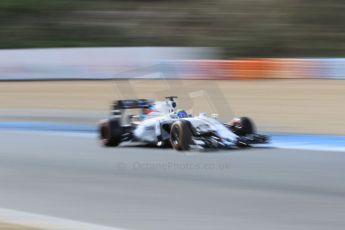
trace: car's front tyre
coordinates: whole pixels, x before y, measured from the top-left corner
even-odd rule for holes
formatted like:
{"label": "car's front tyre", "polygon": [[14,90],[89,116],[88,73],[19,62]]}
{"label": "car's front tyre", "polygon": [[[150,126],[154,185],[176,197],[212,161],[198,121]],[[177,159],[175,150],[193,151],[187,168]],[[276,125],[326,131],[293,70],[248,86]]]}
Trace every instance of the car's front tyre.
{"label": "car's front tyre", "polygon": [[230,128],[232,132],[239,136],[244,136],[257,133],[256,132],[256,130],[254,122],[249,118],[247,117],[242,117],[238,118],[235,118],[231,121]]}
{"label": "car's front tyre", "polygon": [[172,146],[175,150],[182,151],[188,151],[190,148],[191,143],[192,145],[192,133],[189,126],[188,121],[183,120],[179,120],[175,122],[174,122],[171,128],[170,135],[170,141]]}

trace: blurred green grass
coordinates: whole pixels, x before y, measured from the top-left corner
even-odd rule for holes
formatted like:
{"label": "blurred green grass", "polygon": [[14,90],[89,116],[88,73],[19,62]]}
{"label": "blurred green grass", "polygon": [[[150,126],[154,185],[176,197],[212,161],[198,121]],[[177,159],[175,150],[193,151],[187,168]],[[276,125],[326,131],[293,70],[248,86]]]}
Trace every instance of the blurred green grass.
{"label": "blurred green grass", "polygon": [[117,46],[207,46],[223,48],[225,57],[345,57],[345,2],[341,0],[218,0],[211,1],[194,0],[72,0],[0,0],[0,48],[74,47]]}

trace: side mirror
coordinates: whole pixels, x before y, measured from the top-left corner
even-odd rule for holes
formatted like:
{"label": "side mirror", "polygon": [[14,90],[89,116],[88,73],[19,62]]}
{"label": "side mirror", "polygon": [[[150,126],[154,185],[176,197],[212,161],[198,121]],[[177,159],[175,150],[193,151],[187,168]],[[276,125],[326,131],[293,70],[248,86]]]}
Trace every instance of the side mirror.
{"label": "side mirror", "polygon": [[215,119],[218,119],[219,118],[219,114],[212,114],[211,117]]}

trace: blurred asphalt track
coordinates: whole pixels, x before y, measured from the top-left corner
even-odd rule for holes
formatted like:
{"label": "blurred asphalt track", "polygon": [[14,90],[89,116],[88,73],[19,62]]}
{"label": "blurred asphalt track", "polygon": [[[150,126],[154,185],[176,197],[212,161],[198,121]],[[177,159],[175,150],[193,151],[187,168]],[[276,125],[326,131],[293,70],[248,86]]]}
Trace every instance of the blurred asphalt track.
{"label": "blurred asphalt track", "polygon": [[333,135],[311,135],[280,133],[273,133],[273,144],[265,147],[243,150],[180,153],[169,149],[159,149],[140,146],[124,146],[117,148],[103,148],[97,143],[95,121],[106,116],[105,112],[90,111],[70,112],[55,110],[2,109],[0,115],[0,210],[8,209],[106,226],[129,229],[246,229],[345,229],[345,137]]}
{"label": "blurred asphalt track", "polygon": [[[301,229],[343,229],[345,225],[345,161],[344,152],[295,150],[271,148],[263,148],[209,152],[196,152],[182,153],[167,149],[159,149],[144,147],[123,146],[118,148],[103,148],[97,143],[95,134],[87,130],[52,130],[50,124],[46,124],[49,129],[32,129],[33,122],[20,123],[17,118],[8,125],[22,125],[11,129],[3,126],[0,133],[0,207],[15,210],[128,229]],[[29,126],[23,129],[23,124]]]}

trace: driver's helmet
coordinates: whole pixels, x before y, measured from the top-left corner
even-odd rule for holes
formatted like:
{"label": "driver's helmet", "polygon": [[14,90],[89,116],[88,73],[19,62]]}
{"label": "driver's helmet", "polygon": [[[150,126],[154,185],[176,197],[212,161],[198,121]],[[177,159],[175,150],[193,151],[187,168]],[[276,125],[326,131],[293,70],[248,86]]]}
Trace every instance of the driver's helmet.
{"label": "driver's helmet", "polygon": [[176,115],[180,118],[184,118],[188,117],[188,115],[186,111],[182,110],[181,110],[179,111],[178,111]]}

